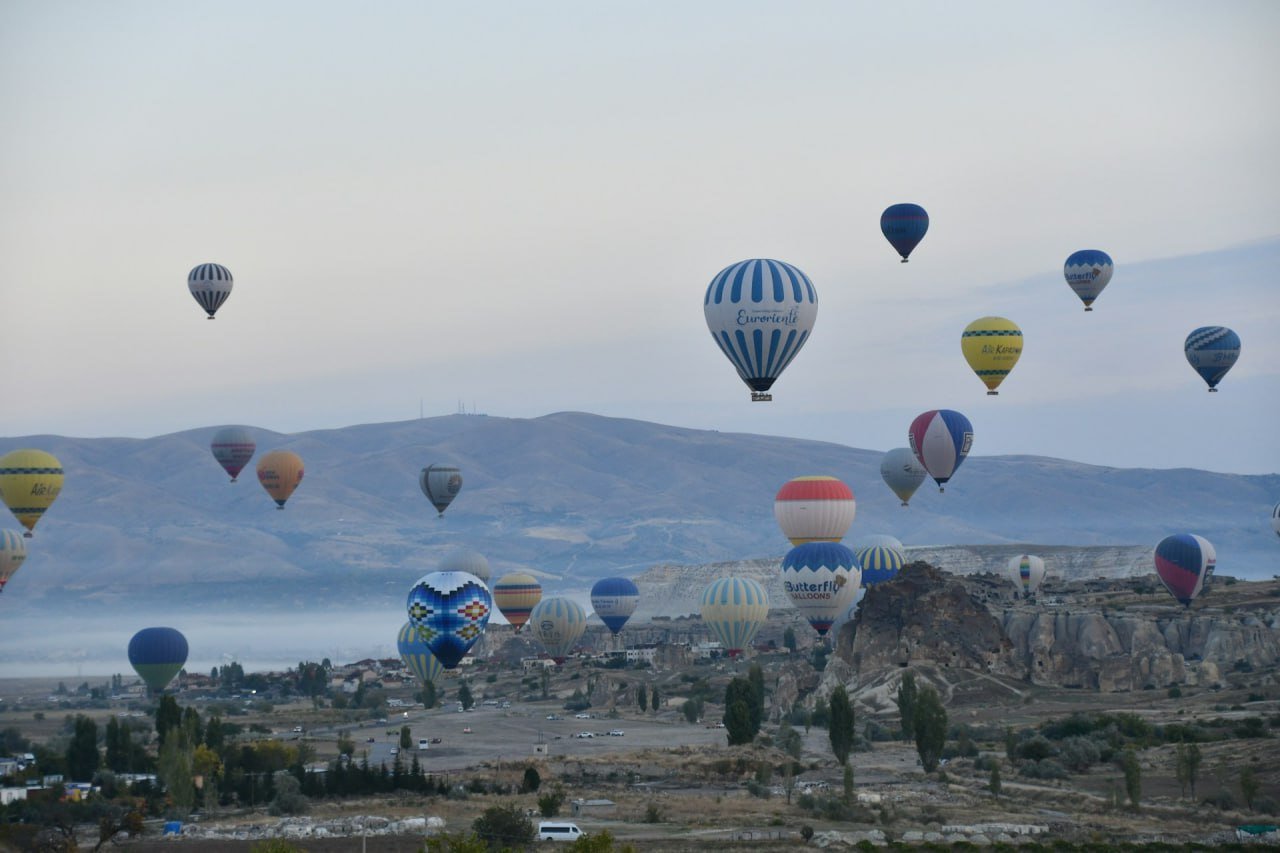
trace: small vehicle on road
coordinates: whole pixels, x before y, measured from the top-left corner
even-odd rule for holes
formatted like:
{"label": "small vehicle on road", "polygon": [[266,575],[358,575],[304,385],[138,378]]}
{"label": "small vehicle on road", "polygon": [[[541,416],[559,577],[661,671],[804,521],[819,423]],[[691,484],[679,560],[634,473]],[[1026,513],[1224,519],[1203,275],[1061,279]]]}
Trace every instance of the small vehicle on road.
{"label": "small vehicle on road", "polygon": [[583,712],[584,713],[579,713],[575,714],[575,719],[591,719],[591,714]]}
{"label": "small vehicle on road", "polygon": [[608,732],[608,736],[620,737],[625,736],[625,731],[620,729],[613,729]]}
{"label": "small vehicle on road", "polygon": [[538,824],[537,841],[563,841],[570,842],[580,838],[583,834],[580,828],[573,822],[551,821],[543,821]]}
{"label": "small vehicle on road", "polygon": [[587,731],[580,731],[574,737],[582,739],[590,738],[594,738],[594,733]]}
{"label": "small vehicle on road", "polygon": [[462,733],[465,734],[472,734],[472,728],[469,726],[463,728]]}

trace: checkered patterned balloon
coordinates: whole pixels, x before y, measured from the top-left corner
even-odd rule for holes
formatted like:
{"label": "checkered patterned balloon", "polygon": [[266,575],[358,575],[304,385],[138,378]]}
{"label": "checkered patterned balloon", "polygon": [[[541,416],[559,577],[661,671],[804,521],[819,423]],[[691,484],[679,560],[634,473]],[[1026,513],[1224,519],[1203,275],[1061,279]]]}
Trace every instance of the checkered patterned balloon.
{"label": "checkered patterned balloon", "polygon": [[486,586],[475,576],[464,572],[433,572],[419,579],[409,592],[407,602],[408,616],[420,639],[446,669],[453,669],[484,632],[492,609],[492,599]]}

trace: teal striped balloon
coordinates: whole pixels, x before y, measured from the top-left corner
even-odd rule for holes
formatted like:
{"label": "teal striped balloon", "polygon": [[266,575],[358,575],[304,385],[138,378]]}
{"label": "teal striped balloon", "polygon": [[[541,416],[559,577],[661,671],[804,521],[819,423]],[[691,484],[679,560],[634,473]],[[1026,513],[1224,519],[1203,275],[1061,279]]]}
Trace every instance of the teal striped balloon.
{"label": "teal striped balloon", "polygon": [[856,558],[862,570],[862,582],[864,586],[872,586],[894,580],[904,563],[904,556],[900,550],[888,545],[872,545],[855,551]]}
{"label": "teal striped balloon", "polygon": [[562,663],[577,644],[586,629],[587,615],[583,607],[573,600],[562,597],[543,598],[532,610],[527,624],[557,663]]}
{"label": "teal striped balloon", "polygon": [[426,643],[419,638],[416,630],[411,622],[406,622],[399,631],[397,639],[397,646],[400,656],[406,667],[412,671],[422,684],[437,681],[444,669],[443,664],[431,653]]}
{"label": "teal striped balloon", "polygon": [[767,593],[762,585],[750,578],[730,577],[714,581],[703,592],[700,605],[702,619],[731,655],[736,657],[744,648],[748,647],[767,618],[769,606]]}

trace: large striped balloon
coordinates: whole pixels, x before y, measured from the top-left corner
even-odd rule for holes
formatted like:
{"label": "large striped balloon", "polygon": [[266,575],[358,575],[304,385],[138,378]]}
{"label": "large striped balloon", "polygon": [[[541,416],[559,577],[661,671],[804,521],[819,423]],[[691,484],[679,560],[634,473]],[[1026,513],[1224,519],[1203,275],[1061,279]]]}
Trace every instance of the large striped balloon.
{"label": "large striped balloon", "polygon": [[492,599],[486,586],[475,576],[462,572],[434,572],[421,577],[410,590],[406,604],[409,620],[417,631],[420,639],[446,669],[453,669],[483,634],[489,620],[492,608]]}
{"label": "large striped balloon", "polygon": [[1204,583],[1216,566],[1216,552],[1211,543],[1201,536],[1190,534],[1177,534],[1164,538],[1155,548],[1154,561],[1157,575],[1173,597],[1188,608],[1192,600],[1202,591]]}
{"label": "large striped balloon", "polygon": [[809,542],[793,548],[784,558],[782,565],[783,586],[795,606],[820,636],[825,636],[834,621],[853,604],[861,581],[862,571],[853,552],[839,543],[825,542]]}
{"label": "large striped balloon", "polygon": [[854,554],[861,569],[863,586],[870,587],[893,580],[900,571],[905,561],[903,550],[886,544],[872,544],[859,547]]}
{"label": "large striped balloon", "polygon": [[23,536],[30,538],[34,527],[61,492],[65,475],[62,466],[56,457],[44,451],[31,449],[20,449],[10,452],[0,459],[0,497],[17,519],[29,531]]}
{"label": "large striped balloon", "polygon": [[541,600],[534,608],[529,618],[532,631],[557,663],[562,664],[581,638],[586,629],[587,615],[583,607],[573,600],[563,597],[552,597]]}
{"label": "large striped balloon", "polygon": [[188,278],[188,286],[192,296],[207,313],[209,320],[213,320],[216,312],[227,299],[233,287],[233,277],[226,267],[215,263],[206,263],[197,266],[190,271]]}
{"label": "large striped balloon", "polygon": [[781,530],[794,546],[809,542],[839,542],[847,532],[856,515],[856,501],[850,488],[837,478],[829,476],[804,476],[794,478],[782,486],[775,498],[774,513]]}
{"label": "large striped balloon", "polygon": [[752,391],[752,400],[772,399],[767,392],[807,341],[816,319],[818,301],[815,288],[806,275],[791,264],[769,259],[749,259],[727,266],[711,281],[704,298],[704,316],[714,340]]}
{"label": "large striped balloon", "polygon": [[491,576],[491,570],[488,560],[481,553],[467,549],[458,549],[452,551],[443,558],[439,567],[439,571],[456,571],[470,573],[487,585]]}
{"label": "large striped balloon", "polygon": [[925,412],[918,416],[910,426],[908,436],[911,449],[922,466],[938,484],[940,492],[964,460],[970,450],[973,438],[973,428],[968,419],[959,412],[944,409]]}
{"label": "large striped balloon", "polygon": [[1016,555],[1008,561],[1007,570],[1010,578],[1024,596],[1029,596],[1035,593],[1047,575],[1044,560],[1036,555]]}
{"label": "large striped balloon", "polygon": [[503,616],[513,627],[518,634],[528,620],[532,610],[542,598],[542,587],[534,576],[524,573],[512,573],[501,578],[493,585],[493,596],[495,604]]}
{"label": "large striped balloon", "polygon": [[882,459],[880,469],[882,478],[901,501],[901,505],[905,507],[909,505],[909,500],[927,476],[927,472],[921,466],[910,448],[896,448],[887,452]]}
{"label": "large striped balloon", "polygon": [[170,627],[153,627],[140,630],[131,639],[128,645],[128,658],[131,665],[153,693],[161,692],[184,666],[188,656],[188,644],[184,634]]}
{"label": "large striped balloon", "polygon": [[596,582],[591,589],[591,602],[594,610],[614,636],[618,635],[636,608],[639,600],[639,589],[632,580],[622,577],[610,577]]}
{"label": "large striped balloon", "polygon": [[435,681],[444,671],[443,665],[431,652],[428,646],[418,636],[417,631],[411,622],[406,622],[399,631],[397,637],[397,650],[404,664],[418,679],[423,684]]}
{"label": "large striped balloon", "polygon": [[256,445],[250,432],[242,427],[226,427],[216,432],[211,442],[211,451],[215,459],[224,469],[229,476],[232,483],[236,482],[239,474],[252,457],[256,450]]}
{"label": "large striped balloon", "polygon": [[917,204],[909,203],[893,204],[882,213],[881,224],[882,233],[901,257],[901,263],[907,263],[909,255],[921,241],[927,232],[929,225],[929,218],[924,208]]}
{"label": "large striped balloon", "polygon": [[0,592],[3,592],[4,586],[18,570],[26,559],[26,549],[24,539],[20,534],[7,530],[0,530]]}
{"label": "large striped balloon", "polygon": [[1114,268],[1112,260],[1108,254],[1098,250],[1088,249],[1074,252],[1067,259],[1064,265],[1064,276],[1068,284],[1085,305],[1084,311],[1092,311],[1092,304],[1111,279]]}
{"label": "large striped balloon", "polygon": [[1184,353],[1189,363],[1207,384],[1209,392],[1216,392],[1218,384],[1236,362],[1240,354],[1241,342],[1237,334],[1229,328],[1218,326],[1199,327],[1189,334],[1184,343]]}
{"label": "large striped balloon", "polygon": [[730,577],[716,580],[706,587],[701,597],[700,606],[701,618],[731,656],[736,657],[744,648],[748,647],[767,618],[769,606],[767,594],[763,586],[750,578]]}

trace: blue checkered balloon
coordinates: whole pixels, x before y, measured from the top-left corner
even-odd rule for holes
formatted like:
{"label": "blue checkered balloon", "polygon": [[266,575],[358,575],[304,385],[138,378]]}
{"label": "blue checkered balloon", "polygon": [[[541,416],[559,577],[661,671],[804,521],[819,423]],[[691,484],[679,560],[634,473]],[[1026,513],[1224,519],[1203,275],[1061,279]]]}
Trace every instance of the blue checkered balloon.
{"label": "blue checkered balloon", "polygon": [[484,632],[492,610],[492,600],[488,589],[478,578],[466,572],[434,572],[420,578],[410,590],[407,601],[408,616],[421,641],[446,669],[453,669]]}

